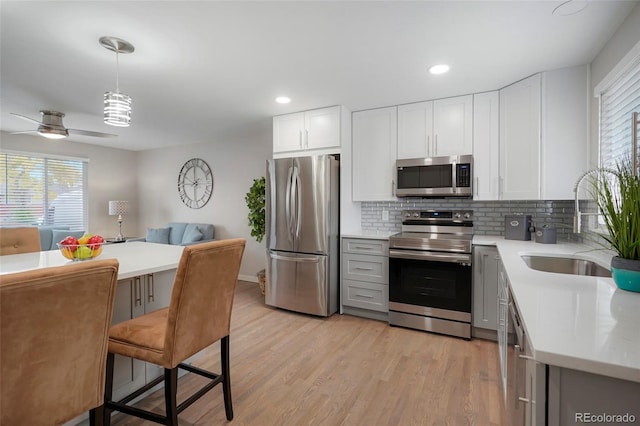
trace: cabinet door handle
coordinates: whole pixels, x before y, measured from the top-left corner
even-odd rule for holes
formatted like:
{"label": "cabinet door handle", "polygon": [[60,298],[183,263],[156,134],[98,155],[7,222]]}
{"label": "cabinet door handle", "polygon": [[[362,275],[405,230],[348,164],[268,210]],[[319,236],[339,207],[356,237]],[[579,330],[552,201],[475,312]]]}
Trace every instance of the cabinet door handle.
{"label": "cabinet door handle", "polygon": [[308,148],[309,144],[309,130],[307,129],[305,129],[306,134],[305,147]]}
{"label": "cabinet door handle", "polygon": [[302,130],[299,130],[299,146],[302,150],[303,145],[303,141]]}
{"label": "cabinet door handle", "polygon": [[476,177],[476,196],[480,195],[479,194],[479,177]]}
{"label": "cabinet door handle", "polygon": [[372,298],[375,296],[369,295],[358,293],[356,295],[357,297]]}
{"label": "cabinet door handle", "polygon": [[391,182],[391,190],[392,196],[395,196],[396,195],[395,186],[395,182],[393,179]]}
{"label": "cabinet door handle", "polygon": [[154,278],[153,274],[148,274],[147,277],[147,302],[150,303],[155,301],[154,296],[155,289],[154,286]]}
{"label": "cabinet door handle", "polygon": [[368,268],[358,267],[353,268],[357,270],[367,271],[371,271],[374,269],[372,268]]}
{"label": "cabinet door handle", "polygon": [[504,183],[503,184],[504,178],[502,177],[500,177],[498,183],[498,189],[499,197],[502,197],[503,193],[503,189]]}
{"label": "cabinet door handle", "polygon": [[141,281],[139,276],[138,276],[134,278],[134,286],[135,306],[141,306],[142,304],[142,299],[141,295],[142,291],[141,286]]}
{"label": "cabinet door handle", "polygon": [[372,247],[358,246],[354,246],[353,249],[370,250],[372,250]]}
{"label": "cabinet door handle", "polygon": [[434,137],[434,155],[438,155],[438,138],[437,133]]}
{"label": "cabinet door handle", "polygon": [[426,150],[427,156],[430,156],[430,137],[428,134],[426,137]]}

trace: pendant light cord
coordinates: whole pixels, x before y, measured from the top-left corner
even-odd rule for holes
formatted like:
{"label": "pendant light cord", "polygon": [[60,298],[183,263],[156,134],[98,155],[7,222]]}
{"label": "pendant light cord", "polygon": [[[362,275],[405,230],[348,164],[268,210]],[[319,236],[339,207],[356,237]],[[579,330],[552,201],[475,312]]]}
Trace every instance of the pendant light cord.
{"label": "pendant light cord", "polygon": [[119,52],[117,48],[116,50],[116,93],[120,93],[119,90]]}

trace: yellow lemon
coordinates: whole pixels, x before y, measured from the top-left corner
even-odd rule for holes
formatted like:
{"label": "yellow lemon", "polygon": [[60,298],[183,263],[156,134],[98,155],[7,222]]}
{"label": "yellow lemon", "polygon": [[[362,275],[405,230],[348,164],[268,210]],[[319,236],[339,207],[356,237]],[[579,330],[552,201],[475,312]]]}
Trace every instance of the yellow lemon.
{"label": "yellow lemon", "polygon": [[81,244],[87,244],[89,239],[92,237],[92,234],[86,233],[88,234],[84,234],[81,238],[78,239],[78,243]]}

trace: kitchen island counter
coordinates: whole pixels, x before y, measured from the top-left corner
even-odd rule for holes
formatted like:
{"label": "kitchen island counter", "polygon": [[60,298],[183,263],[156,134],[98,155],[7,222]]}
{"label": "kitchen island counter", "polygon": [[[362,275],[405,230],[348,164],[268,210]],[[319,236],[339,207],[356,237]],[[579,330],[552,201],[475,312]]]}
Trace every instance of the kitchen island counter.
{"label": "kitchen island counter", "polygon": [[[180,246],[140,242],[131,242],[120,244],[103,244],[103,252],[95,259],[103,259],[116,258],[119,262],[118,280],[120,280],[167,270],[176,269],[178,265],[184,247]],[[38,252],[0,256],[0,274],[5,274],[56,266],[61,266],[76,263],[63,257],[59,250],[51,250]],[[91,259],[83,262],[91,262]]]}

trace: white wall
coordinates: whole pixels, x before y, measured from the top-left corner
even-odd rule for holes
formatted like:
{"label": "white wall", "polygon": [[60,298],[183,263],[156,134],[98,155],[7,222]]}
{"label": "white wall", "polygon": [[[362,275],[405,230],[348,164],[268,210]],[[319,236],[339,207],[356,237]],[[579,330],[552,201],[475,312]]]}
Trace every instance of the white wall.
{"label": "white wall", "polygon": [[[258,281],[255,274],[266,267],[265,242],[257,243],[250,233],[248,222],[248,211],[244,197],[255,179],[265,175],[266,161],[272,154],[272,126],[270,117],[239,134],[221,140],[139,152],[137,170],[139,217],[138,235],[145,236],[147,227],[163,227],[170,221],[211,223],[215,225],[215,236],[219,239],[239,237],[246,238],[247,242],[240,273],[242,280]],[[200,158],[206,161],[212,169],[214,182],[212,197],[202,209],[190,209],[181,202],[177,190],[177,178],[182,165],[191,158]]]}
{"label": "white wall", "polygon": [[[591,78],[591,85],[590,96],[593,96],[593,90],[631,49],[640,41],[640,3],[638,3],[612,37],[594,59],[591,64],[590,70]],[[599,111],[598,98],[592,97],[591,109],[590,166],[595,168],[598,164],[599,120]]]}
{"label": "white wall", "polygon": [[118,230],[116,218],[108,215],[108,200],[130,200],[131,215],[125,216],[123,224],[123,234],[130,236],[137,234],[138,230],[137,212],[138,208],[137,200],[137,185],[136,181],[137,153],[133,151],[114,149],[81,143],[71,142],[67,140],[50,140],[39,136],[23,135],[14,135],[4,132],[0,132],[0,137],[2,149],[27,153],[32,152],[76,157],[89,159],[88,170],[88,176],[89,232],[107,237],[116,237]]}

